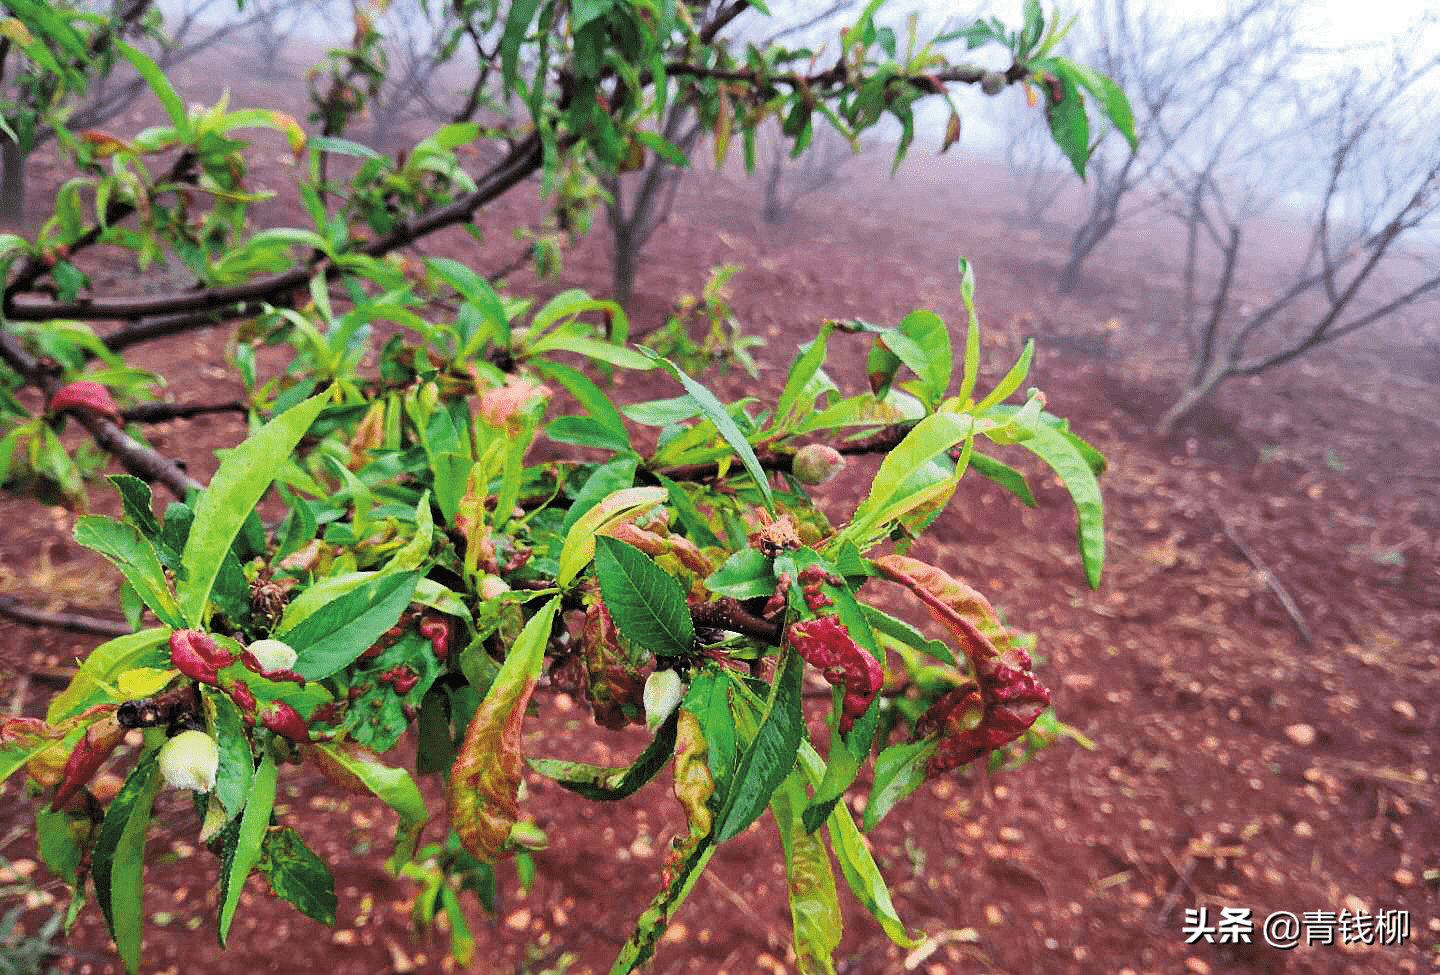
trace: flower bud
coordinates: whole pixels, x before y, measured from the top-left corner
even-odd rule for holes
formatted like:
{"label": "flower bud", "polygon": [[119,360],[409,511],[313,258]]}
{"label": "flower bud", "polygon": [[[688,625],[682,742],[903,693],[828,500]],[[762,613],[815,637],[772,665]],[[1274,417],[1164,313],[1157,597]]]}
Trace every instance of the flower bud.
{"label": "flower bud", "polygon": [[273,639],[262,639],[251,643],[247,651],[254,656],[259,663],[264,673],[278,671],[291,670],[298,659],[296,651],[281,641]]}
{"label": "flower bud", "polygon": [[679,674],[673,670],[658,670],[648,675],[642,695],[647,727],[653,730],[663,723],[679,705],[684,695],[684,684]]}
{"label": "flower bud", "polygon": [[800,449],[793,458],[792,473],[802,484],[814,486],[821,485],[831,480],[846,467],[845,457],[835,448],[821,444],[810,444]]}
{"label": "flower bud", "polygon": [[215,785],[219,761],[218,745],[210,736],[200,731],[186,730],[170,739],[161,747],[158,758],[159,769],[171,788],[184,788],[199,792],[209,792]]}
{"label": "flower bud", "polygon": [[999,95],[1007,85],[1007,79],[1004,73],[996,71],[987,71],[982,76],[980,83],[982,91],[987,95]]}

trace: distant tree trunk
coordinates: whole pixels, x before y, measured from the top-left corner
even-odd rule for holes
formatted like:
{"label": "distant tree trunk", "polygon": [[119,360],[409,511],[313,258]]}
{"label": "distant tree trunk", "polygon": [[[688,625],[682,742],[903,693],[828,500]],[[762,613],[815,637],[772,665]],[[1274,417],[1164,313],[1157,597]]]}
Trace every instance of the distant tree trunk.
{"label": "distant tree trunk", "polygon": [[628,228],[613,225],[614,262],[612,283],[615,301],[623,308],[629,308],[632,298],[639,247],[633,245]]}
{"label": "distant tree trunk", "polygon": [[9,219],[21,217],[24,201],[24,177],[25,155],[19,144],[0,135],[0,217]]}

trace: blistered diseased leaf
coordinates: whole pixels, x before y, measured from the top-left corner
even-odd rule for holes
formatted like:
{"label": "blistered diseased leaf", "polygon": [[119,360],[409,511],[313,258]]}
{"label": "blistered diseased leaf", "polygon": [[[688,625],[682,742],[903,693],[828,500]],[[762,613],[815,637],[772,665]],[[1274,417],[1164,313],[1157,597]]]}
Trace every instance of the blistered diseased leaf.
{"label": "blistered diseased leaf", "polygon": [[121,726],[112,713],[102,718],[88,728],[83,738],[77,743],[65,765],[60,786],[52,803],[51,810],[57,811],[63,808],[77,791],[87,783],[124,737],[127,730]]}
{"label": "blistered diseased leaf", "polygon": [[820,670],[828,683],[845,687],[839,728],[842,733],[848,732],[856,720],[864,714],[883,685],[885,671],[877,660],[858,646],[836,617],[826,616],[792,624],[787,631],[787,640],[806,661]]}
{"label": "blistered diseased leaf", "polygon": [[580,649],[587,676],[586,691],[597,724],[615,730],[644,720],[643,700],[643,681],[628,664],[625,654],[618,641],[618,632],[603,602],[596,596],[587,607],[581,632]]}
{"label": "blistered diseased leaf", "polygon": [[84,412],[108,418],[117,423],[123,423],[123,419],[111,394],[107,388],[99,383],[88,381],[78,381],[67,385],[55,393],[49,403],[51,412],[57,414],[69,410]]}
{"label": "blistered diseased leaf", "polygon": [[507,853],[506,842],[519,815],[518,792],[522,775],[521,736],[525,710],[537,682],[550,627],[561,601],[555,597],[526,624],[487,694],[468,725],[464,742],[452,768],[448,796],[451,825],[465,849],[482,862],[494,863]]}
{"label": "blistered diseased leaf", "polygon": [[940,735],[940,747],[930,758],[925,772],[929,778],[968,763],[1015,740],[1029,728],[1050,703],[1050,693],[1032,674],[1029,654],[1011,640],[988,601],[974,589],[933,566],[902,556],[891,555],[874,560],[874,564],[889,578],[907,587],[920,598],[934,618],[948,629],[969,660],[975,680],[948,693],[917,722],[917,735]]}

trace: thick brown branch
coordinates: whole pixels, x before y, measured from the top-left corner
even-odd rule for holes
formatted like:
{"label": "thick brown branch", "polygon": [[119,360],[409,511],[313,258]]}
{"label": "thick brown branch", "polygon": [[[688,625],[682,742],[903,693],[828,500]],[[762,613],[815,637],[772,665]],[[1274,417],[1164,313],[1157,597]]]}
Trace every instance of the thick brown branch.
{"label": "thick brown branch", "polygon": [[[253,314],[258,302],[276,302],[291,291],[303,286],[316,271],[315,266],[304,266],[291,271],[235,286],[153,298],[122,298],[100,301],[85,299],[68,304],[46,303],[16,303],[5,313],[15,321],[42,321],[60,318],[102,319],[136,321],[153,316],[182,315],[196,316],[169,323],[167,334],[173,334],[179,321],[188,328]],[[507,156],[479,181],[476,190],[448,205],[424,214],[358,249],[361,254],[378,257],[446,227],[470,221],[476,211],[518,184],[541,166],[543,160],[541,139],[533,134],[515,146]],[[338,276],[341,269],[333,263],[323,272],[330,277]]]}
{"label": "thick brown branch", "polygon": [[[203,488],[202,484],[190,477],[173,461],[136,442],[113,419],[90,412],[73,411],[74,417],[90,434],[99,446],[120,461],[127,471],[149,482],[160,483],[179,499],[183,499],[192,488]],[[57,373],[48,369],[14,336],[0,329],[0,358],[24,378],[27,383],[42,391],[48,401],[64,386],[63,378]]]}
{"label": "thick brown branch", "polygon": [[0,615],[18,622],[39,627],[55,628],[110,637],[125,636],[133,631],[124,622],[70,612],[52,612],[25,606],[9,598],[0,597]]}
{"label": "thick brown branch", "polygon": [[713,602],[690,605],[692,620],[695,627],[717,629],[740,634],[771,645],[779,645],[782,635],[781,627],[751,614],[734,598],[724,597]]}
{"label": "thick brown branch", "polygon": [[230,412],[244,414],[249,411],[247,405],[239,400],[214,403],[168,403],[162,402],[141,404],[122,411],[122,416],[127,423],[157,423],[175,419],[186,419],[201,415]]}

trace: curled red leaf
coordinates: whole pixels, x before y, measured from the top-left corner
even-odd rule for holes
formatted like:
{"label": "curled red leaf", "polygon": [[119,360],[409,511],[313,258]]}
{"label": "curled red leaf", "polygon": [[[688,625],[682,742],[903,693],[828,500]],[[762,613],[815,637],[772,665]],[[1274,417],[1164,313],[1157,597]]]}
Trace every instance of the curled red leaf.
{"label": "curled red leaf", "polygon": [[848,732],[856,720],[863,715],[883,686],[884,672],[880,662],[856,644],[844,626],[833,615],[791,624],[786,639],[807,662],[820,669],[828,683],[844,687],[839,731]]}
{"label": "curled red leaf", "polygon": [[195,630],[174,630],[169,639],[172,665],[186,676],[206,684],[218,685],[217,672],[234,661],[233,655],[219,646],[208,634]]}
{"label": "curled red leaf", "polygon": [[259,717],[263,726],[275,733],[292,741],[309,744],[311,737],[307,723],[292,706],[283,701],[276,701],[260,712]]}
{"label": "curled red leaf", "polygon": [[939,731],[943,740],[926,768],[930,778],[968,763],[1019,738],[1051,703],[1051,694],[1032,673],[1029,653],[1013,642],[988,601],[974,589],[935,567],[904,556],[892,555],[872,561],[887,577],[911,590],[950,633],[970,663],[975,682],[952,691],[933,706],[917,724],[917,733],[922,737]]}
{"label": "curled red leaf", "polygon": [[56,415],[71,409],[106,417],[118,423],[123,423],[123,418],[109,390],[99,383],[88,381],[78,381],[69,384],[56,392],[50,401],[50,411]]}
{"label": "curled red leaf", "polygon": [[93,723],[71,753],[64,767],[59,787],[51,806],[52,811],[62,809],[82,786],[87,783],[123,739],[127,730],[120,724],[115,716],[111,714]]}

